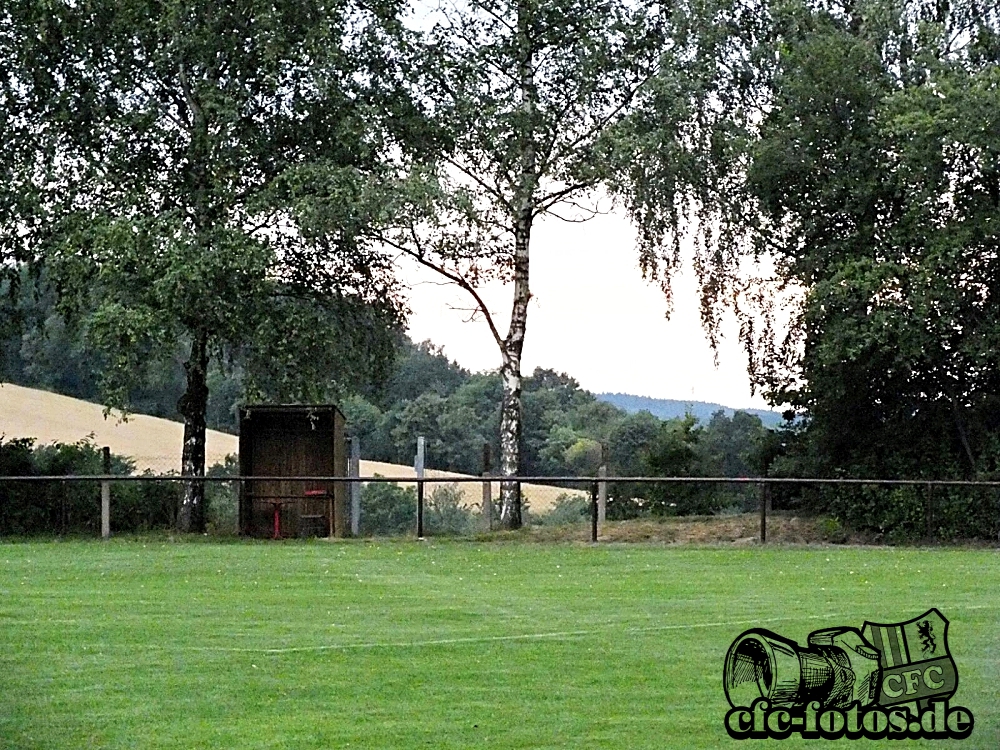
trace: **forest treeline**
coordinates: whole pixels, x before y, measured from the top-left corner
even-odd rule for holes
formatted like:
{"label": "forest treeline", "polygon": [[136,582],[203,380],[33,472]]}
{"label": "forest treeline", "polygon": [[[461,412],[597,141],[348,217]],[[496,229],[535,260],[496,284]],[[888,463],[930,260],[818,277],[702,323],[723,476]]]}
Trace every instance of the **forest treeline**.
{"label": "forest treeline", "polygon": [[[667,474],[685,476],[751,476],[759,474],[767,433],[759,418],[738,411],[730,417],[720,411],[702,425],[693,417],[663,421],[647,411],[631,414],[600,400],[567,375],[540,368],[524,379],[523,475],[594,475],[604,455],[611,475]],[[431,342],[414,343],[397,332],[395,354],[385,379],[357,382],[357,387],[335,399],[348,419],[348,431],[360,439],[363,458],[412,465],[417,435],[426,437],[426,464],[433,468],[477,474],[483,470],[483,446],[489,444],[494,463],[498,454],[500,377],[496,372],[471,373],[457,364]],[[16,310],[24,330],[3,340],[3,380],[99,403],[102,353],[87,346],[81,329],[68,324],[53,306],[54,295],[24,281]],[[236,354],[211,368],[209,375],[208,427],[236,433],[236,414],[243,397],[248,364]],[[180,350],[172,363],[127,394],[136,412],[178,420],[177,402],[186,387]],[[336,383],[316,387],[333,395]]]}

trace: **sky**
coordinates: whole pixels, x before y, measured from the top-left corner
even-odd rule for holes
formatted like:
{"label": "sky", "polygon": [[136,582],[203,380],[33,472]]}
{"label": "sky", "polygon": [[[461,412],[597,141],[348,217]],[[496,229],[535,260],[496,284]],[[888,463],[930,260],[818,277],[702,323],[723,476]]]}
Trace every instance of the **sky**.
{"label": "sky", "polygon": [[[632,226],[623,216],[603,214],[585,223],[568,223],[549,216],[538,219],[532,232],[530,282],[533,298],[529,306],[522,370],[527,375],[537,366],[568,373],[591,392],[617,392],[677,400],[714,402],[735,408],[770,408],[759,394],[751,395],[746,358],[738,342],[738,328],[734,319],[725,321],[717,366],[699,319],[696,284],[690,267],[675,279],[675,305],[669,320],[665,317],[666,304],[660,288],[641,279]],[[410,262],[400,260],[402,274],[411,288],[409,334],[414,341],[432,340],[451,359],[472,371],[495,369],[500,365],[499,350],[483,320],[469,322],[470,296],[456,286],[442,285],[442,279]],[[505,335],[511,300],[511,289],[498,284],[485,288],[483,296]]]}

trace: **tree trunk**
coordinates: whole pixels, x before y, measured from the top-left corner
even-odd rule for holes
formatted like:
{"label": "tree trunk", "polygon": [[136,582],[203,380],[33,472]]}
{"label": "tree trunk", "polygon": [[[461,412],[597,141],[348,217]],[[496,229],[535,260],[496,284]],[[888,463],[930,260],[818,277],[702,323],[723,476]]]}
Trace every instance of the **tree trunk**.
{"label": "tree trunk", "polygon": [[[518,217],[515,230],[514,295],[509,331],[503,345],[501,374],[503,385],[501,411],[500,470],[502,475],[514,477],[520,470],[521,398],[521,360],[526,327],[527,306],[530,300],[529,275],[529,246],[534,207],[530,200],[525,200]],[[522,522],[520,490],[518,484],[508,482],[501,485],[501,524],[504,528],[513,529],[519,528]]]}
{"label": "tree trunk", "polygon": [[976,470],[976,461],[969,442],[967,433],[957,401],[949,389],[946,392],[949,399],[955,424],[965,455],[969,462],[970,470],[970,477],[974,478]]}
{"label": "tree trunk", "polygon": [[[178,78],[190,116],[190,140],[188,146],[188,177],[191,189],[189,198],[193,211],[196,230],[203,252],[211,252],[208,238],[217,219],[210,197],[210,133],[208,119],[191,81],[184,60],[178,62]],[[193,335],[189,360],[184,366],[186,373],[186,390],[179,400],[178,409],[184,420],[181,472],[186,477],[203,477],[205,472],[206,414],[209,393],[207,383],[208,351],[208,332],[203,329],[195,329]],[[185,482],[177,521],[178,531],[200,533],[205,531],[204,482],[194,480]]]}
{"label": "tree trunk", "polygon": [[[501,408],[501,474],[511,476],[518,474],[520,466],[519,458],[521,425],[521,360],[526,327],[527,306],[530,300],[529,275],[529,257],[530,237],[536,206],[536,195],[539,177],[535,142],[538,94],[534,78],[533,40],[530,35],[532,9],[530,3],[519,3],[517,10],[517,43],[520,51],[519,78],[520,108],[524,116],[523,130],[519,134],[520,166],[515,194],[513,218],[515,243],[513,265],[514,295],[508,334],[502,345],[502,362],[503,396]],[[520,489],[514,482],[501,485],[501,525],[512,530],[522,525]]]}
{"label": "tree trunk", "polygon": [[[519,474],[519,458],[521,423],[521,390],[520,359],[512,360],[505,356],[501,374],[503,385],[501,410],[500,461],[500,473],[504,476],[515,476]],[[522,524],[520,489],[517,483],[506,482],[501,484],[501,504],[500,523],[503,528],[512,529],[519,528]]]}
{"label": "tree trunk", "polygon": [[[207,343],[207,332],[196,331],[192,342],[189,360],[185,365],[187,388],[178,403],[178,409],[184,420],[184,429],[181,472],[183,476],[202,477],[205,473],[206,416],[208,398],[207,373],[208,362]],[[183,496],[178,515],[177,525],[179,532],[205,532],[204,483],[199,481],[184,482]]]}

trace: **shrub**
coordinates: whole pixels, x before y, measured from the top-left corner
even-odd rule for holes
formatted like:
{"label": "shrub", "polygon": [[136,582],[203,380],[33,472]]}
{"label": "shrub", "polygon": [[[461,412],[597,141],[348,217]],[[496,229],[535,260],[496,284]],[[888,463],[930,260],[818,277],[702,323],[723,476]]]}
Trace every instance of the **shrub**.
{"label": "shrub", "polygon": [[551,509],[544,513],[536,513],[532,515],[532,523],[549,526],[570,524],[582,522],[590,517],[590,504],[585,498],[567,493],[561,493],[555,500]]}
{"label": "shrub", "polygon": [[944,540],[979,538],[997,538],[1000,498],[995,489],[968,487],[943,488],[935,487],[930,495],[926,486],[917,485],[892,487],[863,485],[815,488],[803,493],[810,509],[835,516],[853,530],[872,532],[877,538],[892,542],[902,542],[926,537],[929,525],[931,536]]}
{"label": "shrub", "polygon": [[[134,533],[158,529],[169,529],[174,526],[182,488],[179,483],[145,481],[139,482],[116,483],[112,485],[111,512],[111,533]],[[142,476],[152,476],[153,472],[146,470]],[[99,524],[99,509],[96,517]]]}
{"label": "shrub", "polygon": [[839,520],[835,518],[826,517],[819,520],[817,524],[817,531],[824,540],[838,544],[842,544],[848,542],[848,535],[846,530],[842,525]]}
{"label": "shrub", "polygon": [[[210,534],[233,535],[238,534],[239,512],[239,488],[237,484],[228,482],[208,482],[205,489],[206,517],[206,528]],[[238,476],[239,464],[238,456],[229,453],[222,463],[214,465],[207,470],[206,475],[212,477]]]}
{"label": "shrub", "polygon": [[[17,535],[83,533],[100,534],[100,485],[95,482],[53,482],[42,483],[0,483],[0,535]],[[90,438],[71,444],[57,443],[36,447],[33,438],[0,442],[0,475],[19,476],[62,476],[103,473],[103,452]],[[151,483],[114,483],[112,490],[112,531],[117,532],[133,532],[172,526],[177,505],[177,488]],[[130,459],[112,454],[111,474],[130,475],[135,467]]]}
{"label": "shrub", "polygon": [[464,492],[455,483],[446,485],[439,485],[432,492],[425,508],[424,520],[427,533],[438,535],[461,535],[471,533],[474,529],[475,521],[472,511],[464,504]]}
{"label": "shrub", "polygon": [[[365,536],[382,535],[402,535],[414,533],[416,524],[416,493],[413,487],[402,488],[391,482],[371,482],[362,484],[361,495],[361,515],[359,527],[360,533]],[[382,476],[376,473],[375,477]]]}

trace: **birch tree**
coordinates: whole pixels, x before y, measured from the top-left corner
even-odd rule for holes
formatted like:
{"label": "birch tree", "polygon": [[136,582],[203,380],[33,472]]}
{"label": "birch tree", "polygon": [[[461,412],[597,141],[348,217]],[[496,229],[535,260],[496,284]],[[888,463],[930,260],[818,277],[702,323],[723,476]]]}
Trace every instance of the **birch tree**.
{"label": "birch tree", "polygon": [[[609,0],[475,0],[443,6],[419,21],[423,28],[418,95],[433,119],[448,135],[446,156],[401,180],[400,194],[380,204],[379,240],[468,293],[474,314],[484,320],[499,351],[502,389],[499,472],[510,477],[520,473],[522,358],[531,296],[530,269],[532,231],[536,220],[544,215],[582,222],[598,213],[600,197],[615,196],[640,229],[640,261],[647,276],[660,282],[669,299],[671,273],[680,264],[678,236],[689,206],[718,207],[713,188],[725,171],[726,144],[718,126],[737,110],[735,97],[721,94],[720,80],[738,80],[743,58],[726,47],[736,36],[732,29],[751,17],[739,3],[680,2],[671,4]],[[484,283],[500,279],[512,290],[506,328],[481,296]],[[707,232],[701,269],[707,296],[720,294],[712,269],[724,266],[719,242]],[[513,483],[502,486],[501,523],[510,529],[521,525],[520,501]]]}

